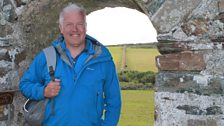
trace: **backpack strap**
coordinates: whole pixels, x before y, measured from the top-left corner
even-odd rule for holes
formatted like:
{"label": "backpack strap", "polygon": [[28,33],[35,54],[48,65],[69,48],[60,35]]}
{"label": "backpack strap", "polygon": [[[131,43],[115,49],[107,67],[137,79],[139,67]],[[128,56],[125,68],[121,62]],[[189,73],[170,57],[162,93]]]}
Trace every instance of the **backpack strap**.
{"label": "backpack strap", "polygon": [[[56,63],[56,51],[54,47],[52,46],[46,48],[44,48],[43,51],[45,55],[47,64],[48,71],[50,75],[51,79],[51,81],[54,81],[55,79],[54,75]],[[52,110],[51,115],[54,115],[54,98],[50,99],[52,100]]]}
{"label": "backpack strap", "polygon": [[43,51],[45,55],[47,64],[48,71],[50,75],[52,81],[54,81],[55,77],[54,79],[54,74],[56,63],[56,51],[54,47],[52,46],[46,48],[44,48]]}

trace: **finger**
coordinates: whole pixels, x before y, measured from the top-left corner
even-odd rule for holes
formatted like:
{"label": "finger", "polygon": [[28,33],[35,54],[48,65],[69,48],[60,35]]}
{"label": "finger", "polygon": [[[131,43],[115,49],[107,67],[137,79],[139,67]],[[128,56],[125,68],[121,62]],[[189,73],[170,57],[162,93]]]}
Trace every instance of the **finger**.
{"label": "finger", "polygon": [[56,79],[53,81],[57,82],[60,82],[60,79]]}
{"label": "finger", "polygon": [[60,86],[60,82],[53,82],[52,85],[55,86]]}
{"label": "finger", "polygon": [[51,94],[53,94],[53,96],[55,96],[59,95],[59,92],[55,92]]}

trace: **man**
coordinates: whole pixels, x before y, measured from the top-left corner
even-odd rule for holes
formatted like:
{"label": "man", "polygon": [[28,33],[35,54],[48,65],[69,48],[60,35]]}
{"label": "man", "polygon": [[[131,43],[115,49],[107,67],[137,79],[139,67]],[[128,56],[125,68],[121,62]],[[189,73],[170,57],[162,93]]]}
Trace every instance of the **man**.
{"label": "man", "polygon": [[95,39],[86,34],[86,17],[85,10],[75,4],[70,4],[62,10],[59,16],[59,26],[62,36],[51,44],[55,47],[57,54],[57,62],[55,72],[55,81],[51,81],[51,79],[47,69],[46,60],[43,51],[39,53],[23,76],[20,83],[20,89],[23,95],[27,98],[35,100],[42,100],[46,98],[54,98],[54,106],[55,114],[51,116],[52,106],[52,100],[50,100],[45,109],[44,126],[116,126],[119,119],[121,107],[121,100],[119,82],[116,74],[114,62],[113,61],[111,55],[107,49]]}

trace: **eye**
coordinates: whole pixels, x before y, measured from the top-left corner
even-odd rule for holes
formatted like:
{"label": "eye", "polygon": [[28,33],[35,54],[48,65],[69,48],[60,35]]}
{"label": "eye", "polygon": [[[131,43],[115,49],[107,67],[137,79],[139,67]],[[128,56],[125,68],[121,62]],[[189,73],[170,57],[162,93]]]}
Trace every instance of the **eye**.
{"label": "eye", "polygon": [[65,27],[68,28],[73,27],[73,23],[69,23],[65,24]]}
{"label": "eye", "polygon": [[77,26],[77,27],[81,29],[85,28],[85,24],[83,23],[79,23],[75,25]]}

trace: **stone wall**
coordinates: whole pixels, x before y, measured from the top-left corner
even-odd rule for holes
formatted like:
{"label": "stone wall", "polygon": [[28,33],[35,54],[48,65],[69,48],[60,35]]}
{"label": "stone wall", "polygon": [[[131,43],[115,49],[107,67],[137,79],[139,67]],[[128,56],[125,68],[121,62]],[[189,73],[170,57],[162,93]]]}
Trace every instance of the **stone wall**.
{"label": "stone wall", "polygon": [[153,8],[151,14],[152,14],[151,19],[159,34],[158,37],[158,48],[161,54],[162,55],[156,57],[157,66],[159,70],[156,80],[155,107],[155,126],[224,126],[224,75],[223,77],[224,67],[223,63],[224,59],[223,43],[224,37],[224,0],[166,0],[158,2],[154,2],[157,8]]}
{"label": "stone wall", "polygon": [[[158,32],[158,49],[162,55],[156,57],[157,66],[159,70],[156,80],[155,107],[155,126],[224,126],[224,100],[223,96],[224,90],[224,80],[223,73],[224,53],[223,49],[224,33],[224,1],[222,0],[126,0],[76,0],[74,1],[84,5],[88,13],[108,6],[112,7],[121,6],[136,9],[148,15]],[[51,41],[55,39],[59,35],[58,26],[58,13],[62,7],[74,0],[0,0],[0,93],[0,125],[3,126],[7,125],[18,126],[26,125],[23,118],[22,107],[25,99],[18,90],[18,84],[20,78],[36,54],[43,48],[49,45]],[[4,101],[1,97],[5,93],[12,93],[14,97],[12,103],[8,100]]]}
{"label": "stone wall", "polygon": [[[59,35],[58,24],[58,15],[60,10],[66,5],[74,0],[9,0],[0,0],[0,125],[3,126],[22,126],[26,125],[23,115],[22,107],[25,101],[25,99],[21,94],[18,89],[19,80],[33,59],[37,54],[40,50],[49,45],[51,41],[56,39]],[[136,9],[141,10],[140,6],[135,1],[129,0],[110,0],[106,1],[98,0],[75,0],[78,3],[82,4],[87,9],[87,13],[106,7],[113,7],[122,6]]]}

